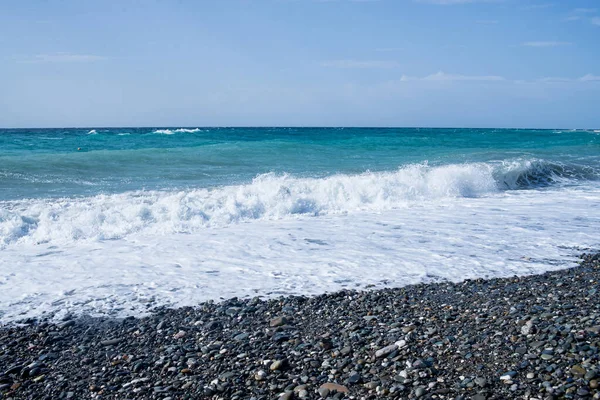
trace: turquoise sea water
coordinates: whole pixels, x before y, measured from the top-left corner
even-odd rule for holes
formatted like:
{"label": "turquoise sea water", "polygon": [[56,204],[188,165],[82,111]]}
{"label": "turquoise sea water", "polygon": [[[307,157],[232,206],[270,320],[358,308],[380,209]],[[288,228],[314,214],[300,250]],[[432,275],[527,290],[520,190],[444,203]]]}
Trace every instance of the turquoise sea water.
{"label": "turquoise sea water", "polygon": [[394,286],[434,281],[529,274],[572,266],[579,253],[600,247],[600,132],[592,130],[411,129],[317,128],[192,128],[117,128],[0,130],[0,322],[41,315],[60,317],[66,313],[122,316],[142,314],[155,305],[195,305],[199,301],[224,297],[293,294],[316,294],[337,289]]}
{"label": "turquoise sea water", "polygon": [[[258,175],[270,172],[292,174],[298,177],[323,177],[335,174],[356,174],[367,171],[391,171],[408,164],[427,163],[432,166],[481,162],[494,164],[516,161],[534,161],[540,170],[523,171],[523,179],[531,178],[533,184],[547,183],[554,178],[562,177],[577,180],[596,179],[600,168],[600,132],[591,131],[543,130],[355,128],[127,128],[91,129],[42,129],[0,130],[0,200],[91,195],[102,193],[119,193],[130,190],[203,188],[246,183]],[[525,187],[528,183],[523,180],[517,183]]]}

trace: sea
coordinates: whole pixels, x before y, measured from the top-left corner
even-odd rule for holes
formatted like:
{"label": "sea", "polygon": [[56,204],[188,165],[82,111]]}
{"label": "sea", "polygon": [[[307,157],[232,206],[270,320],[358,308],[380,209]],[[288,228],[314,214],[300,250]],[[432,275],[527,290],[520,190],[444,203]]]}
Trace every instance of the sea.
{"label": "sea", "polygon": [[0,129],[0,324],[31,318],[61,319],[79,315],[120,317],[145,315],[157,306],[177,307],[234,297],[312,295],[344,289],[365,290],[423,283],[534,274],[575,266],[579,254],[600,249],[600,130],[374,128],[249,128],[158,127],[150,128]]}

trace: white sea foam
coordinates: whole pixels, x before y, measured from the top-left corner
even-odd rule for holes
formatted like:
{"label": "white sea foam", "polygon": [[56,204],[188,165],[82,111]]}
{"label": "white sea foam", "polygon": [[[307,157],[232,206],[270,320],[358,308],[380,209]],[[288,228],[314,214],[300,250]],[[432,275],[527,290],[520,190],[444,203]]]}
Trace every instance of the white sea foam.
{"label": "white sea foam", "polygon": [[43,313],[142,314],[149,304],[190,305],[210,298],[297,293],[313,294],[348,287],[399,285],[442,279],[458,279],[526,274],[570,266],[578,249],[600,246],[597,232],[600,227],[600,188],[594,181],[584,186],[553,186],[540,190],[503,191],[504,186],[523,187],[523,177],[537,176],[532,171],[549,174],[543,162],[522,162],[499,164],[469,164],[440,167],[413,165],[394,172],[333,176],[321,179],[301,179],[286,175],[263,174],[249,184],[216,189],[173,192],[136,192],[76,199],[32,200],[0,203],[0,320],[7,321]]}
{"label": "white sea foam", "polygon": [[171,135],[175,133],[173,130],[165,129],[159,129],[154,131],[153,132],[153,133],[158,134],[162,134]]}
{"label": "white sea foam", "polygon": [[197,128],[192,129],[184,128],[180,128],[175,130],[167,129],[160,129],[153,131],[153,133],[158,134],[162,134],[171,135],[177,133],[194,133],[202,131],[201,129]]}
{"label": "white sea foam", "polygon": [[98,134],[96,133],[98,132],[94,129],[91,130],[87,133],[90,135]]}

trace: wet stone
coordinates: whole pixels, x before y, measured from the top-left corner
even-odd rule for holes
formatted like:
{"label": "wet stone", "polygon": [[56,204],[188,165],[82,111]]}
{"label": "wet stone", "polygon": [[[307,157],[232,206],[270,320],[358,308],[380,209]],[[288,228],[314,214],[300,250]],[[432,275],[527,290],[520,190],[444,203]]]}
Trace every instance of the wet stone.
{"label": "wet stone", "polygon": [[323,389],[327,389],[329,392],[348,393],[349,391],[347,387],[345,386],[334,383],[328,382],[329,383],[325,383],[320,386],[319,390]]}
{"label": "wet stone", "polygon": [[250,335],[247,333],[241,333],[237,335],[232,338],[237,341],[240,341],[248,339]]}
{"label": "wet stone", "polygon": [[289,340],[290,339],[290,335],[286,333],[280,332],[278,333],[277,333],[272,336],[272,340],[278,343],[284,342]]}
{"label": "wet stone", "polygon": [[592,370],[593,371],[587,371],[584,377],[584,379],[589,381],[597,377],[597,372]]}
{"label": "wet stone", "polygon": [[388,355],[397,349],[397,345],[395,344],[393,344],[380,349],[376,351],[375,356],[379,358],[384,357]]}
{"label": "wet stone", "polygon": [[322,398],[327,398],[329,396],[330,390],[328,388],[324,387],[320,387],[318,390],[318,392]]}
{"label": "wet stone", "polygon": [[576,365],[572,367],[570,371],[572,375],[576,378],[582,378],[587,372],[584,368],[579,365]]}
{"label": "wet stone", "polygon": [[488,386],[487,385],[487,380],[485,378],[479,377],[477,378],[475,378],[474,382],[477,386],[482,387]]}
{"label": "wet stone", "polygon": [[279,370],[281,370],[285,368],[287,364],[287,360],[285,359],[281,360],[277,360],[273,362],[270,366],[270,370],[274,371]]}
{"label": "wet stone", "polygon": [[4,375],[7,375],[16,374],[20,373],[24,366],[22,365],[15,365],[13,366],[8,368],[4,373]]}
{"label": "wet stone", "polygon": [[362,379],[360,374],[356,373],[354,373],[349,376],[348,381],[349,384],[356,384],[360,383]]}
{"label": "wet stone", "polygon": [[513,371],[510,371],[505,373],[500,376],[500,380],[507,381],[511,380],[515,377],[517,376],[517,372]]}
{"label": "wet stone", "polygon": [[589,391],[583,388],[578,388],[576,394],[577,392],[577,395],[584,397],[589,395]]}
{"label": "wet stone", "polygon": [[217,321],[209,321],[205,326],[208,331],[212,331],[223,328],[221,322]]}
{"label": "wet stone", "polygon": [[122,342],[124,340],[121,338],[114,338],[116,339],[105,340],[100,342],[100,345],[105,346],[113,346],[118,344]]}
{"label": "wet stone", "polygon": [[290,319],[288,317],[282,316],[281,316],[271,319],[269,325],[272,327],[277,327],[289,324],[290,323]]}
{"label": "wet stone", "polygon": [[287,391],[280,395],[278,399],[281,400],[288,400],[293,399],[294,395],[295,394],[291,391]]}
{"label": "wet stone", "polygon": [[228,372],[226,372],[220,375],[219,378],[222,381],[226,381],[232,378],[236,375],[234,372],[230,371]]}

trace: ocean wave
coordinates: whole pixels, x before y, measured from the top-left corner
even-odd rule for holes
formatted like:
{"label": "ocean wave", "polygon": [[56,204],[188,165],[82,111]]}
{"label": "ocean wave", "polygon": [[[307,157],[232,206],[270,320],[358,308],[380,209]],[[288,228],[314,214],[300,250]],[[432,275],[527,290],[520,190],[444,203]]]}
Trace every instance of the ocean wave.
{"label": "ocean wave", "polygon": [[90,135],[98,134],[96,133],[98,132],[94,129],[91,130],[87,133]]}
{"label": "ocean wave", "polygon": [[532,189],[557,185],[566,185],[578,182],[598,179],[600,176],[599,171],[589,166],[585,166],[552,162],[536,159],[530,160],[520,160],[504,161],[495,167],[493,175],[500,189]]}
{"label": "ocean wave", "polygon": [[59,137],[52,137],[42,136],[38,136],[37,139],[44,140],[62,140],[65,138]]}
{"label": "ocean wave", "polygon": [[167,129],[158,129],[152,132],[155,134],[162,134],[171,135],[177,133],[194,133],[202,131],[201,129],[197,128],[192,129],[184,128],[181,128],[177,129],[173,129],[175,130]]}
{"label": "ocean wave", "polygon": [[300,178],[285,174],[270,173],[257,176],[251,183],[211,189],[196,189],[181,191],[140,191],[71,199],[24,200],[0,203],[0,247],[17,242],[41,243],[71,241],[120,239],[138,231],[155,234],[188,233],[205,228],[261,219],[280,219],[301,215],[316,216],[363,211],[381,211],[405,207],[416,203],[437,201],[441,199],[489,196],[507,189],[528,189],[581,178],[592,173],[583,169],[571,168],[539,160],[516,160],[511,162],[460,164],[433,167],[426,164],[412,164],[391,172],[365,173],[357,175],[335,175],[323,178]]}

